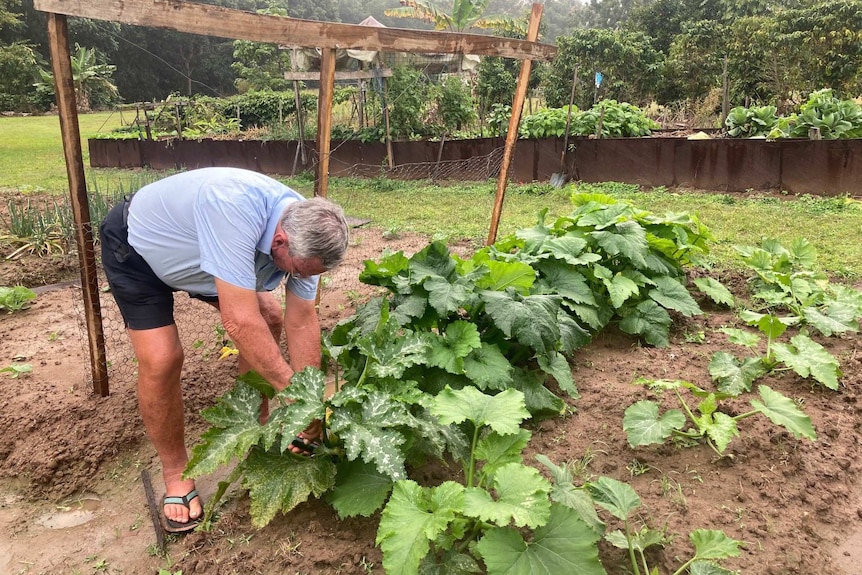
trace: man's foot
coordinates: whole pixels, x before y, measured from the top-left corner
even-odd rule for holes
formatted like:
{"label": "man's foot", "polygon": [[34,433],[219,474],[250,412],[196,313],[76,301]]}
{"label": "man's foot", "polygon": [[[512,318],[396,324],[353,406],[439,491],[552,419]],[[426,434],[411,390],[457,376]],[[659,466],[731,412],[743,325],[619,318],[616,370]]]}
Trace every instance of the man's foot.
{"label": "man's foot", "polygon": [[[189,482],[191,487],[182,485],[172,486],[168,489],[163,501],[165,524],[165,530],[169,532],[184,532],[194,529],[200,521],[203,514],[202,501],[195,488],[193,482]],[[171,491],[179,491],[188,490],[174,496]]]}

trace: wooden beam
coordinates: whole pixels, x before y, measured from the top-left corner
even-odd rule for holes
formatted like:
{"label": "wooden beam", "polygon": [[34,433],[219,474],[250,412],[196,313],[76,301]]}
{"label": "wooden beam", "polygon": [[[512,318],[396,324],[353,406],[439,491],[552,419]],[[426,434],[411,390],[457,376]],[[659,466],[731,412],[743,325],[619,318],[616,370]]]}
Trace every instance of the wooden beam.
{"label": "wooden beam", "polygon": [[[371,79],[378,77],[391,77],[393,73],[392,69],[385,68],[375,72],[371,70],[357,71],[349,71],[335,72],[334,81],[340,81]],[[320,72],[284,72],[284,79],[290,81],[316,81],[320,79]]]}
{"label": "wooden beam", "polygon": [[48,30],[52,67],[71,201],[75,225],[75,235],[81,272],[82,288],[89,344],[90,360],[94,392],[104,397],[109,394],[106,357],[94,249],[77,111],[69,45],[68,27],[66,17],[61,15],[48,14]]}
{"label": "wooden beam", "polygon": [[[531,65],[531,60],[525,59],[522,64],[513,103],[512,109],[497,186],[490,227],[486,245],[492,245],[496,240],[497,233],[508,181],[508,173],[511,160],[518,134],[518,128],[525,98],[528,88]],[[543,10],[543,5],[534,3],[532,8],[527,36],[528,41],[536,40]]]}
{"label": "wooden beam", "polygon": [[493,36],[366,26],[315,21],[260,14],[209,5],[173,0],[34,0],[34,7],[40,11],[141,26],[153,27],[218,37],[308,47],[353,49],[398,52],[460,53],[546,61],[553,59],[557,51],[556,47],[537,43],[535,39],[526,41]]}
{"label": "wooden beam", "polygon": [[318,125],[317,144],[318,160],[315,184],[315,196],[327,197],[330,156],[332,115],[334,87],[335,65],[336,57],[335,48],[322,50],[319,80],[320,84],[318,99]]}

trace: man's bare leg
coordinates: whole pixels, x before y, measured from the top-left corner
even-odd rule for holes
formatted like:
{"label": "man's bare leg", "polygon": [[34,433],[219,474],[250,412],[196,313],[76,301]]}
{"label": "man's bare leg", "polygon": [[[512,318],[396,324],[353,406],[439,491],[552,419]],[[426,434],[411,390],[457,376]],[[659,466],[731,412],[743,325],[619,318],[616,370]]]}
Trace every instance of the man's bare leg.
{"label": "man's bare leg", "polygon": [[[180,383],[181,371],[184,357],[176,326],[176,324],[149,330],[128,330],[138,362],[138,395],[139,409],[149,436],[157,452],[162,465],[166,496],[184,496],[196,487],[193,480],[182,480],[181,475],[188,462],[184,433],[184,411]],[[190,509],[178,504],[169,504],[164,506],[165,517],[176,522],[185,523],[202,515],[201,499],[197,497],[190,502]]]}

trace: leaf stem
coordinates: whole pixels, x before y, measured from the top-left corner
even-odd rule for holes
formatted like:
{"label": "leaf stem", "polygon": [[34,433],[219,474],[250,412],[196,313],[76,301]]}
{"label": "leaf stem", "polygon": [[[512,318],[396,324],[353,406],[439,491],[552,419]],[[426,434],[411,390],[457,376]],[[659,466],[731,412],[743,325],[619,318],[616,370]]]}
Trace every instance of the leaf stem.
{"label": "leaf stem", "polygon": [[475,461],[476,463],[475,452],[479,437],[479,426],[474,424],[474,433],[473,435],[470,453],[470,458],[466,482],[467,487],[474,487],[473,480],[475,469]]}
{"label": "leaf stem", "polygon": [[640,571],[632,542],[631,537],[629,530],[629,524],[627,519],[625,522],[625,535],[627,543],[630,558],[635,575],[640,575]]}

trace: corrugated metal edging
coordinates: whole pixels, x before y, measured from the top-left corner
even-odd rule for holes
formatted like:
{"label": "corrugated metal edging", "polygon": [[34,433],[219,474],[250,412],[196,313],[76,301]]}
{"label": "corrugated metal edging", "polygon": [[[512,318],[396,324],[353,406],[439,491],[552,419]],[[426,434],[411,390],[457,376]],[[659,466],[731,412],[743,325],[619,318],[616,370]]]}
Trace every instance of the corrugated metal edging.
{"label": "corrugated metal edging", "polygon": [[[748,140],[726,139],[690,140],[679,138],[575,138],[570,141],[571,149],[565,157],[565,169],[573,179],[588,182],[616,181],[651,186],[685,187],[731,192],[751,190],[779,190],[796,194],[835,195],[862,195],[862,140]],[[124,140],[89,140],[91,167],[130,167],[147,166],[157,169],[192,168],[217,165],[242,167],[268,173],[285,175],[292,174],[297,145],[295,141],[171,140],[149,141]],[[504,145],[500,137],[439,142],[394,142],[392,146],[395,166],[423,166],[427,169],[405,169],[388,172],[385,144],[349,141],[333,142],[330,159],[331,175],[357,175],[372,176],[390,173],[393,177],[432,178],[436,161],[462,160],[487,156]],[[546,181],[561,169],[562,138],[549,138],[534,140],[519,140],[512,156],[510,179],[520,182]],[[315,161],[314,142],[307,142],[309,166]]]}

